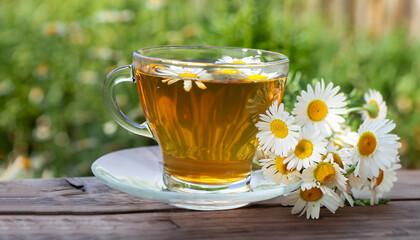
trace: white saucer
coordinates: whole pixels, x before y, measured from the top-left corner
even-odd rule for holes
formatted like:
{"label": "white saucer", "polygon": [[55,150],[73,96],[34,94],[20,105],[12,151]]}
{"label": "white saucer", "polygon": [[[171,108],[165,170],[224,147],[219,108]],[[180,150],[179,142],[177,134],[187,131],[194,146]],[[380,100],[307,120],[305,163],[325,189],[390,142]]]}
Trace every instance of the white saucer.
{"label": "white saucer", "polygon": [[265,179],[261,170],[253,171],[250,185],[251,191],[248,192],[224,194],[220,193],[204,193],[206,194],[192,193],[172,192],[167,190],[163,182],[162,177],[163,166],[161,161],[155,160],[162,158],[149,159],[143,155],[145,149],[139,148],[134,148],[113,152],[105,155],[96,160],[91,167],[93,174],[105,184],[113,188],[129,194],[143,198],[162,202],[179,207],[197,210],[216,210],[231,209],[241,207],[253,202],[265,200],[286,194],[300,187],[301,181],[288,186],[274,184],[271,179]]}

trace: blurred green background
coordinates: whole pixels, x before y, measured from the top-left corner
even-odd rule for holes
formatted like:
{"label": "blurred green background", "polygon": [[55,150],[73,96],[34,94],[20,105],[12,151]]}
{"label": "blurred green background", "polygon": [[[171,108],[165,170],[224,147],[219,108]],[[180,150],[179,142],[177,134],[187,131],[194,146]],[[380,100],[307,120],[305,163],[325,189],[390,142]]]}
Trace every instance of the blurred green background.
{"label": "blurred green background", "polygon": [[[376,89],[384,95],[389,111],[388,116],[397,123],[396,133],[402,138],[403,146],[400,150],[403,166],[407,168],[420,168],[420,28],[420,4],[418,0],[408,1],[344,1],[270,1],[266,0],[230,1],[193,0],[177,1],[151,0],[147,1],[83,0],[66,1],[44,0],[0,0],[0,179],[76,176],[91,176],[90,164],[102,155],[119,149],[156,144],[151,140],[131,134],[115,124],[106,110],[102,98],[102,83],[107,73],[115,67],[129,64],[134,50],[144,47],[162,45],[213,45],[258,48],[282,52],[291,58],[290,70],[293,76],[299,74],[303,82],[309,82],[313,78],[323,78],[341,86],[346,94],[355,88],[365,92],[368,88]],[[127,84],[119,88],[118,101],[129,117],[140,122],[144,120],[134,85]]]}

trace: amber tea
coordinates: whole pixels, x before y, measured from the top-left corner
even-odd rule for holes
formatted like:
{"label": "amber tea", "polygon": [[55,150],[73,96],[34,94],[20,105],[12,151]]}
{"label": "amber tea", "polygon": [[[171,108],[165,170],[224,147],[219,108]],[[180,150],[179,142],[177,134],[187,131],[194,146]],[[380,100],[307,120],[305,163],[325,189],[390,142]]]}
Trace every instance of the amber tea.
{"label": "amber tea", "polygon": [[285,78],[277,79],[251,81],[219,80],[209,80],[202,82],[201,88],[192,83],[190,90],[186,91],[182,80],[168,85],[167,78],[137,71],[137,85],[141,103],[148,122],[162,151],[164,168],[168,178],[173,178],[190,183],[217,185],[229,184],[246,179],[250,176],[252,161],[257,144],[255,136],[257,132],[255,124],[260,114],[266,111],[275,99],[281,100],[283,94]]}
{"label": "amber tea", "polygon": [[[252,161],[255,155],[258,144],[256,137],[257,129],[255,125],[260,118],[260,114],[265,113],[275,100],[282,101],[289,64],[288,58],[282,54],[263,50],[241,48],[202,46],[161,46],[140,49],[134,52],[132,64],[115,69],[106,78],[103,89],[105,104],[110,114],[118,124],[133,133],[154,139],[158,142],[162,155],[163,168],[162,175],[163,190],[182,192],[177,194],[185,197],[186,201],[174,203],[174,205],[194,209],[208,210],[227,209],[243,206],[245,203],[218,201],[202,201],[203,194],[213,193],[215,197],[249,191],[251,183]],[[129,119],[119,108],[115,94],[116,85],[135,81],[144,114],[147,121],[139,124]],[[160,179],[156,184],[161,185]]]}

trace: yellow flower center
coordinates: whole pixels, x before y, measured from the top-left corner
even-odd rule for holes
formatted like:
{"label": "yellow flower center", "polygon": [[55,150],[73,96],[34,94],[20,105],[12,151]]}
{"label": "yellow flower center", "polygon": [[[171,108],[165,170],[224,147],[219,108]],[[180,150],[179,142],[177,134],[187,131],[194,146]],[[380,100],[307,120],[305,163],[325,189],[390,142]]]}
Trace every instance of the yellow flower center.
{"label": "yellow flower center", "polygon": [[248,78],[250,80],[260,80],[267,79],[267,77],[263,75],[257,74],[255,75],[249,75]]}
{"label": "yellow flower center", "polygon": [[246,63],[240,60],[236,60],[236,61],[231,62],[234,64],[246,64]]}
{"label": "yellow flower center", "polygon": [[379,186],[382,182],[384,177],[384,173],[380,168],[379,170],[379,174],[377,178],[376,176],[376,181],[375,186]]}
{"label": "yellow flower center", "polygon": [[288,128],[285,122],[279,119],[274,119],[271,123],[270,125],[271,131],[276,138],[280,138],[281,139],[285,138],[288,134]]}
{"label": "yellow flower center", "polygon": [[276,156],[275,160],[275,164],[276,168],[280,173],[285,174],[291,173],[294,169],[287,170],[289,169],[287,169],[287,164],[284,164],[283,162],[286,157]]}
{"label": "yellow flower center", "polygon": [[326,116],[328,112],[328,109],[326,103],[318,99],[316,100],[314,100],[308,105],[307,112],[309,118],[314,121],[319,121],[323,120]]}
{"label": "yellow flower center", "polygon": [[314,176],[316,180],[322,183],[326,183],[334,179],[336,172],[335,174],[335,169],[333,165],[331,163],[327,162],[322,162],[318,164],[314,171]]}
{"label": "yellow flower center", "polygon": [[376,138],[374,134],[370,132],[366,132],[362,134],[363,135],[359,138],[358,145],[357,143],[359,153],[364,156],[368,156],[374,152],[376,148],[377,142]]}
{"label": "yellow flower center", "polygon": [[219,71],[220,73],[229,75],[234,74],[238,74],[239,72],[238,70],[234,69],[224,69]]}
{"label": "yellow flower center", "polygon": [[184,78],[197,78],[199,77],[195,74],[191,73],[186,72],[188,73],[183,73],[179,74],[179,77]]}
{"label": "yellow flower center", "polygon": [[304,140],[300,140],[295,148],[294,153],[298,158],[303,159],[304,159],[311,156],[313,151],[313,145],[309,140],[303,139]]}
{"label": "yellow flower center", "polygon": [[[341,159],[337,153],[332,153],[331,151],[331,153],[333,157],[333,162],[337,163],[340,167],[341,168],[343,168],[343,164]],[[322,160],[326,159],[328,152],[327,154],[322,156]]]}
{"label": "yellow flower center", "polygon": [[339,138],[333,138],[333,140],[334,146],[338,146],[340,150],[341,149],[345,147],[342,140]]}
{"label": "yellow flower center", "polygon": [[343,164],[341,159],[338,154],[334,153],[332,153],[333,157],[333,161],[338,164],[340,168],[343,168]]}
{"label": "yellow flower center", "polygon": [[321,190],[318,188],[314,187],[308,190],[304,190],[300,189],[300,197],[304,200],[308,202],[311,202],[319,200],[323,195]]}
{"label": "yellow flower center", "polygon": [[372,100],[367,104],[367,109],[369,109],[369,111],[367,111],[368,115],[369,118],[372,119],[376,119],[378,117],[379,111],[379,106],[377,102],[378,101]]}

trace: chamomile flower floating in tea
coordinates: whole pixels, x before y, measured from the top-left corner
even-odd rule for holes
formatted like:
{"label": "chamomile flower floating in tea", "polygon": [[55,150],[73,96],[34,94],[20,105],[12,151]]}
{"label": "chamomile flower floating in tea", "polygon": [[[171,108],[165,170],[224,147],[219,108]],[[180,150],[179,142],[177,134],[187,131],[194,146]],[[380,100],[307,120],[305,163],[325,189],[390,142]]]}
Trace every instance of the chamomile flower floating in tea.
{"label": "chamomile flower floating in tea", "polygon": [[325,160],[315,163],[304,170],[302,174],[302,180],[304,181],[301,186],[301,189],[304,190],[310,189],[314,187],[319,187],[323,193],[328,195],[331,193],[330,188],[336,187],[342,192],[346,192],[346,184],[347,178],[343,174],[343,170],[338,164],[334,162],[333,157],[330,152]]}
{"label": "chamomile flower floating in tea", "polygon": [[256,55],[257,56],[250,56],[242,58],[234,58],[230,56],[222,56],[222,58],[217,60],[215,63],[224,63],[241,64],[248,64],[261,63],[261,61],[260,56]]}
{"label": "chamomile flower floating in tea", "polygon": [[267,73],[262,71],[262,69],[243,69],[245,70],[241,70],[242,75],[247,79],[250,80],[258,80],[273,79],[277,77],[278,77],[279,74],[276,72]]}
{"label": "chamomile flower floating in tea", "polygon": [[363,120],[368,119],[374,120],[375,119],[385,119],[387,114],[387,108],[386,104],[383,100],[382,96],[379,92],[375,90],[369,89],[369,92],[364,94],[364,99],[366,103],[362,107],[367,110],[361,110],[362,118]]}
{"label": "chamomile flower floating in tea", "polygon": [[295,168],[300,171],[304,168],[307,168],[315,162],[320,162],[322,159],[322,155],[326,154],[327,150],[326,149],[327,142],[324,136],[320,132],[319,130],[310,125],[307,125],[300,129],[297,146],[293,149],[293,153],[287,157],[284,161],[284,163],[287,163],[287,169],[291,169]]}
{"label": "chamomile flower floating in tea", "polygon": [[306,211],[306,218],[319,219],[320,207],[325,206],[330,212],[335,213],[338,207],[342,205],[341,201],[337,194],[332,190],[328,188],[328,194],[324,194],[319,187],[314,187],[309,189],[303,190],[301,187],[299,190],[285,196],[281,201],[282,205],[287,206],[294,206],[292,210],[292,214],[296,214],[300,213],[301,217]]}
{"label": "chamomile flower floating in tea", "polygon": [[284,184],[290,184],[296,182],[301,179],[297,176],[300,174],[296,169],[292,169],[288,170],[286,164],[283,163],[285,157],[282,157],[271,152],[267,152],[265,158],[259,160],[259,162],[263,165],[262,168],[264,174],[266,178],[272,176],[275,183],[279,184],[283,183]]}
{"label": "chamomile flower floating in tea", "polygon": [[345,101],[346,99],[343,93],[338,93],[340,87],[333,88],[333,83],[330,82],[326,87],[323,79],[321,83],[317,83],[314,90],[308,83],[307,91],[301,91],[301,96],[297,96],[297,102],[292,112],[292,114],[296,116],[296,120],[301,126],[311,125],[317,128],[326,136],[332,135],[332,131],[340,131],[340,123],[344,123],[344,119],[341,115],[347,112],[345,108],[346,104]]}
{"label": "chamomile flower floating in tea", "polygon": [[175,66],[169,66],[169,68],[156,69],[156,73],[167,78],[161,81],[170,85],[174,83],[179,81],[183,81],[185,91],[189,92],[192,88],[193,82],[201,89],[205,89],[207,88],[201,80],[209,80],[211,75],[207,73],[206,70],[199,68],[187,68]]}
{"label": "chamomile flower floating in tea", "polygon": [[[257,54],[256,56],[252,56],[241,58],[234,58],[230,56],[224,56],[220,59],[219,59],[214,63],[221,64],[227,64],[225,63],[234,64],[250,64],[261,63],[261,60],[259,56]],[[234,75],[239,74],[242,72],[237,69],[229,68],[225,68],[227,69],[219,69],[217,72],[221,74],[228,75]]]}
{"label": "chamomile flower floating in tea", "polygon": [[286,111],[284,111],[284,105],[280,103],[276,100],[269,108],[266,112],[266,114],[261,114],[260,117],[261,121],[256,124],[257,129],[258,127],[259,132],[256,136],[263,150],[267,151],[271,151],[278,155],[284,157],[295,147],[297,143],[297,139],[299,135],[299,126],[295,125],[294,118]]}
{"label": "chamomile flower floating in tea", "polygon": [[366,119],[359,128],[359,137],[357,145],[354,149],[355,153],[354,156],[354,160],[357,164],[355,170],[355,174],[363,178],[367,178],[371,179],[379,176],[379,170],[391,167],[398,155],[398,149],[402,144],[398,142],[399,138],[397,135],[389,133],[395,128],[395,124],[391,120],[381,119],[377,119],[373,121]]}

